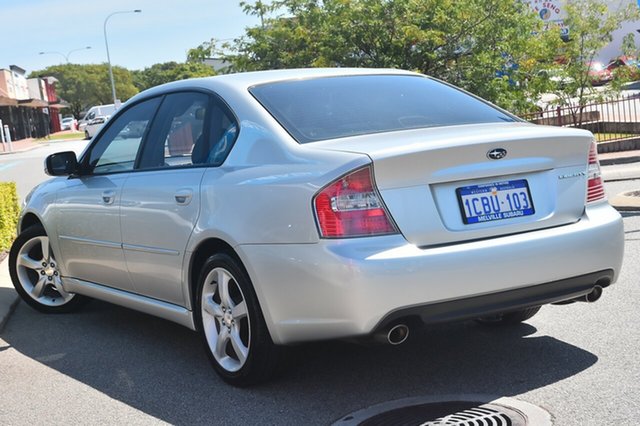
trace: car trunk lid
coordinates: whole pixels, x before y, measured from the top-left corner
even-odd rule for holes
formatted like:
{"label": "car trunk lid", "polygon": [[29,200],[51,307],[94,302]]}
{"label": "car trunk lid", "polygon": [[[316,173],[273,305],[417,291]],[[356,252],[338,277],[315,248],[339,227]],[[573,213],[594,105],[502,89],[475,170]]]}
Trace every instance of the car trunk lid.
{"label": "car trunk lid", "polygon": [[[584,211],[587,185],[587,159],[593,136],[587,131],[530,125],[523,123],[493,123],[412,130],[353,137],[313,143],[309,147],[366,154],[371,158],[377,187],[392,217],[407,240],[419,246],[433,246],[523,232],[573,223],[579,220]],[[496,214],[497,203],[501,214]]]}

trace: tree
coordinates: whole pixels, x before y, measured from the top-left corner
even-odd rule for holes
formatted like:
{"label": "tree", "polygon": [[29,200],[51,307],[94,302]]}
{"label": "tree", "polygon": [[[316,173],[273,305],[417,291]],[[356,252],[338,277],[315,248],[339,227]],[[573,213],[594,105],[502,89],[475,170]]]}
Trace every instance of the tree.
{"label": "tree", "polygon": [[635,57],[637,54],[638,49],[637,49],[635,41],[635,33],[627,33],[623,38],[621,48],[623,55]]}
{"label": "tree", "polygon": [[[108,104],[113,103],[111,88],[107,64],[90,64],[86,65],[74,64],[64,64],[49,67],[43,70],[31,72],[30,77],[41,77],[52,76],[58,79],[57,90],[58,96],[70,104],[71,113],[76,117],[80,117],[81,113],[93,105]],[[138,89],[134,86],[131,73],[125,68],[114,66],[113,71],[117,94],[120,100],[125,101],[137,93]]]}
{"label": "tree", "polygon": [[205,77],[215,75],[215,71],[210,67],[204,64],[195,62],[180,63],[172,62],[167,62],[153,65],[143,70],[133,71],[133,80],[136,87],[141,91],[162,84],[173,81],[199,77]]}
{"label": "tree", "polygon": [[206,41],[202,43],[198,46],[187,51],[187,63],[202,63],[205,59],[213,57],[216,50],[216,40],[212,38],[210,41]]}
{"label": "tree", "polygon": [[[592,91],[593,82],[591,74],[591,68],[597,53],[612,41],[612,33],[621,27],[623,22],[639,18],[638,7],[634,2],[612,11],[607,0],[573,0],[565,5],[567,16],[565,23],[569,29],[569,40],[561,46],[560,59],[561,65],[557,67],[556,72],[559,79],[563,84],[555,90],[560,105],[566,106],[570,109],[574,124],[578,125],[582,124],[582,111],[587,103],[604,94]],[[611,89],[615,91],[618,87],[614,84]]]}
{"label": "tree", "polygon": [[536,94],[543,89],[548,78],[538,70],[544,69],[553,57],[553,51],[559,37],[541,30],[542,23],[525,4],[512,0],[380,0],[278,0],[266,6],[263,2],[241,3],[246,13],[261,17],[261,25],[246,29],[245,35],[234,42],[232,54],[224,55],[236,71],[323,66],[383,67],[415,70],[450,82],[509,109],[521,112],[530,109]]}

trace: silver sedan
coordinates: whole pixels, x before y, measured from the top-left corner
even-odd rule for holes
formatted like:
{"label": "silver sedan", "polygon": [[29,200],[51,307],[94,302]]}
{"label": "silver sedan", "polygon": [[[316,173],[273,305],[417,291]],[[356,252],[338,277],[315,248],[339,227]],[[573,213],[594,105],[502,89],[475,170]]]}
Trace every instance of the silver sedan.
{"label": "silver sedan", "polygon": [[27,198],[19,224],[19,235],[10,252],[10,271],[16,289],[28,304],[44,313],[71,312],[93,297],[168,319],[200,332],[213,367],[225,381],[238,386],[266,380],[278,371],[287,345],[323,339],[362,338],[400,345],[413,328],[444,321],[475,319],[492,326],[529,320],[543,305],[595,300],[618,278],[623,254],[622,218],[606,202],[593,135],[587,131],[531,125],[455,87],[419,74],[394,70],[315,69],[247,73],[175,82],[145,91],[127,102],[100,130],[80,158],[67,151],[47,157],[46,169],[54,178],[35,189]]}

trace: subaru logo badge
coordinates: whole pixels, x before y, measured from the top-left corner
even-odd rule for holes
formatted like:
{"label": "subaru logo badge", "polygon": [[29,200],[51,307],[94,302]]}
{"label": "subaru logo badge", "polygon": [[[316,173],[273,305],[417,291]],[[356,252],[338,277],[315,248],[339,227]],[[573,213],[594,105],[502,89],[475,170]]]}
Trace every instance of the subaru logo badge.
{"label": "subaru logo badge", "polygon": [[487,153],[487,157],[491,159],[498,160],[503,158],[507,156],[507,151],[501,148],[497,148],[492,150]]}

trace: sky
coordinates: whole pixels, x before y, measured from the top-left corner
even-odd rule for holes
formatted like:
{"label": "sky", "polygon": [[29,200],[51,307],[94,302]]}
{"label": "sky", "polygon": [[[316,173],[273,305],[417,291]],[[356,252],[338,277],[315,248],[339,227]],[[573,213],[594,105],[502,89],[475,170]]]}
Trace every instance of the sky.
{"label": "sky", "polygon": [[[70,51],[88,46],[92,48],[73,52],[68,56],[71,63],[107,63],[103,25],[106,17],[113,12],[141,9],[141,13],[117,14],[108,19],[107,35],[112,65],[121,65],[131,70],[145,68],[157,63],[170,61],[185,62],[187,50],[213,38],[220,40],[234,38],[243,34],[246,27],[258,25],[258,18],[244,14],[237,0],[91,0],[87,1],[69,0],[0,0],[0,69],[16,65],[30,72],[66,62],[64,58]],[[56,51],[62,54],[38,54]]]}

